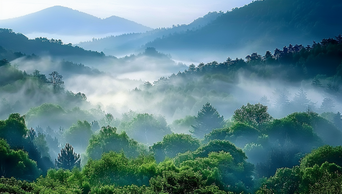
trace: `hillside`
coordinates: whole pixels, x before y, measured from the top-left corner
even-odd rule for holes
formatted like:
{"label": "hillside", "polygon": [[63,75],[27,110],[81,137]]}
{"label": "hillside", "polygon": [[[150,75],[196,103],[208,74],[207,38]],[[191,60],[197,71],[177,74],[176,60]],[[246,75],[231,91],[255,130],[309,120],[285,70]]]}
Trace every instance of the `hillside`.
{"label": "hillside", "polygon": [[42,33],[66,35],[88,35],[105,34],[114,33],[112,34],[123,33],[144,32],[152,29],[150,28],[129,20],[115,16],[110,17],[105,19],[101,19],[91,15],[75,10],[65,7],[59,6],[55,6],[40,11],[35,13],[16,18],[4,20],[0,20],[0,26],[3,28],[9,28],[21,33]]}
{"label": "hillside", "polygon": [[23,53],[29,55],[33,54],[41,56],[46,56],[65,59],[69,59],[75,62],[80,62],[80,60],[91,59],[99,59],[104,58],[105,54],[93,51],[87,51],[82,48],[75,46],[70,45],[72,44],[65,44],[60,40],[49,39],[43,38],[30,39],[20,33],[16,33],[9,29],[0,29],[0,46],[6,49],[6,50],[10,50]]}
{"label": "hillside", "polygon": [[102,51],[107,54],[116,55],[114,56],[127,55],[139,51],[143,50],[145,44],[156,39],[176,33],[182,33],[190,30],[194,30],[199,29],[207,25],[218,17],[222,15],[222,12],[216,13],[218,12],[211,12],[204,16],[195,20],[191,23],[187,25],[178,25],[171,28],[165,28],[157,29],[143,33],[133,33],[125,34],[117,36],[112,36],[104,38],[99,39],[95,39],[91,41],[87,42],[82,42],[78,44],[80,47],[91,50],[95,50],[100,52]]}
{"label": "hillside", "polygon": [[314,40],[318,41],[326,37],[333,37],[339,34],[342,30],[342,21],[336,18],[342,18],[342,2],[338,0],[329,0],[325,1],[317,0],[313,1],[305,0],[265,0],[263,1],[256,1],[245,6],[231,11],[224,14],[203,28],[196,30],[175,34],[154,40],[147,44],[160,50],[175,55],[193,55],[195,51],[201,54],[217,52],[221,53],[234,52],[240,51],[247,55],[246,50],[249,52],[259,52],[286,45],[290,43],[308,45]]}
{"label": "hillside", "polygon": [[[152,84],[148,82],[133,90],[120,94],[125,98],[128,112],[123,113],[121,117],[102,111],[101,107],[89,106],[86,95],[65,90],[60,75],[49,74],[50,80],[38,71],[28,74],[5,62],[0,65],[0,91],[3,95],[0,104],[0,146],[1,166],[7,171],[1,171],[0,183],[3,191],[21,193],[41,192],[56,193],[104,193],[108,192],[121,193],[210,193],[325,193],[329,188],[332,193],[340,193],[342,170],[341,156],[342,124],[341,114],[335,112],[334,103],[339,109],[342,95],[340,89],[342,72],[342,35],[324,40],[309,46],[291,45],[275,50],[274,54],[268,51],[264,56],[253,53],[244,59],[228,59],[221,63],[215,62],[190,66],[188,70],[160,79]],[[141,56],[154,56],[162,59],[168,57],[149,47]],[[325,97],[319,108],[307,91]],[[289,98],[285,90],[299,89],[293,98]],[[109,88],[104,82],[95,82],[96,87],[104,87],[108,93]],[[167,117],[180,117],[168,126]],[[27,112],[22,116],[18,113],[7,116],[7,112]],[[273,92],[277,99],[268,98],[274,88],[279,89]],[[81,86],[86,87],[91,81],[84,80]],[[10,57],[12,53],[1,50]],[[113,93],[110,100],[115,101]],[[128,59],[138,57],[131,55]],[[132,111],[131,107],[140,112]],[[276,103],[271,105],[270,100]],[[265,95],[259,100],[260,95]],[[20,167],[20,171],[14,170]]]}
{"label": "hillside", "polygon": [[[246,103],[261,103],[268,106],[270,111],[274,116],[281,117],[294,112],[298,112],[307,111],[308,109],[316,111],[328,110],[332,112],[341,108],[342,84],[342,37],[339,36],[333,39],[324,39],[320,42],[310,46],[296,45],[292,45],[286,46],[281,49],[275,49],[275,53],[267,52],[263,55],[259,55],[256,53],[248,54],[245,59],[239,58],[233,59],[229,58],[225,61],[220,63],[214,61],[206,64],[190,65],[188,70],[166,77],[161,78],[157,81],[153,82],[150,87],[142,87],[135,90],[130,94],[132,101],[144,102],[150,106],[144,111],[151,111],[151,109],[156,113],[165,115],[170,120],[196,114],[197,110],[206,102],[212,103],[222,114],[231,116],[235,109]],[[326,97],[330,103],[322,103]]]}

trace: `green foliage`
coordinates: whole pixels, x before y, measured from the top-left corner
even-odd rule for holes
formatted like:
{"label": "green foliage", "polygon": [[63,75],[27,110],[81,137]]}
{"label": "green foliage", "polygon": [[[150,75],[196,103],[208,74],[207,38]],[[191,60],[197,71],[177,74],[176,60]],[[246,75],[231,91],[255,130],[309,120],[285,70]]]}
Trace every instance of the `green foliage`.
{"label": "green foliage", "polygon": [[275,175],[267,180],[263,185],[261,189],[260,189],[256,192],[257,194],[270,193],[294,193],[298,190],[300,179],[301,181],[300,171],[298,167],[293,167],[292,169],[286,168],[284,168],[278,169]]}
{"label": "green foliage", "polygon": [[237,109],[234,113],[233,117],[234,121],[248,124],[249,125],[253,126],[259,129],[265,123],[269,122],[272,118],[268,113],[267,110],[268,109],[267,106],[265,106],[259,103],[254,105],[248,103],[246,106],[244,105],[239,109]]}
{"label": "green foliage", "polygon": [[238,148],[233,144],[228,141],[213,140],[215,141],[211,141],[207,144],[199,148],[194,152],[193,153],[195,158],[198,157],[208,157],[211,152],[219,152],[221,151],[228,152],[233,156],[234,160],[236,163],[240,163],[247,159],[246,155],[245,154],[242,150]]}
{"label": "green foliage", "polygon": [[290,114],[294,117],[300,122],[305,122],[309,124],[313,127],[314,132],[321,138],[324,144],[332,145],[334,146],[339,145],[342,140],[342,134],[340,130],[335,127],[332,123],[320,116],[316,113],[310,113],[305,114],[301,113],[296,113]]}
{"label": "green foliage", "polygon": [[313,151],[309,154],[304,157],[301,161],[300,166],[296,166],[290,169],[288,168],[282,168],[277,170],[276,174],[268,179],[259,190],[257,193],[340,193],[341,189],[341,176],[342,172],[341,161],[341,152],[342,154],[341,146],[335,147],[327,146],[323,146]]}
{"label": "green foliage", "polygon": [[145,186],[139,187],[135,185],[126,186],[122,187],[118,187],[111,185],[107,185],[103,186],[99,186],[92,188],[90,194],[133,194],[131,193],[138,194],[153,194],[156,192],[153,192],[150,188]]}
{"label": "green foliage", "polygon": [[169,171],[163,172],[163,176],[158,176],[150,180],[151,188],[155,193],[192,193],[196,190],[201,188],[205,186],[205,181],[202,180],[202,178],[201,174],[190,170],[183,170],[179,172]]}
{"label": "green foliage", "polygon": [[275,142],[276,140],[280,145],[284,145],[288,142],[292,143],[296,146],[302,145],[300,149],[304,152],[309,152],[313,148],[320,146],[321,144],[320,140],[315,133],[313,128],[310,124],[312,123],[305,119],[309,119],[306,113],[300,114],[302,113],[295,113],[293,114],[281,119],[276,119],[271,122],[267,127],[266,132],[268,135],[270,140]]}
{"label": "green foliage", "polygon": [[114,184],[118,186],[124,186],[134,184],[139,186],[148,184],[149,177],[153,176],[155,173],[155,161],[147,157],[138,158],[134,160],[129,159],[125,157],[123,153],[110,152],[103,155],[100,160],[89,160],[85,166],[83,170],[84,175],[89,178],[89,183],[94,186],[105,185],[110,185]]}
{"label": "green foliage", "polygon": [[[320,176],[318,179],[315,179],[315,182],[311,182],[311,183],[308,189],[309,192],[307,192],[311,194],[330,193],[341,193],[342,191],[342,186],[341,188],[342,181],[342,177],[341,173],[336,172],[332,173],[326,172],[328,171],[324,171],[320,173],[321,178]],[[333,164],[329,164],[332,166],[333,166]]]}
{"label": "green foliage", "polygon": [[176,165],[180,166],[182,171],[184,169],[189,169],[198,172],[202,175],[202,179],[206,181],[206,185],[210,185],[214,183],[222,190],[230,191],[235,192],[249,192],[253,188],[252,173],[254,169],[254,166],[246,161],[247,157],[243,152],[228,141],[224,141],[214,140],[192,152],[187,152],[183,154],[178,155],[175,159]]}
{"label": "green foliage", "polygon": [[215,183],[220,183],[218,171],[217,168],[220,162],[222,164],[227,162],[230,164],[232,158],[229,153],[219,152],[221,153],[211,153],[208,158],[198,158],[195,160],[191,159],[187,161],[182,163],[179,167],[174,164],[172,160],[166,160],[158,164],[157,172],[157,176],[152,177],[150,180],[151,190],[157,193],[226,193],[221,190],[216,186],[210,184]]}
{"label": "green foliage", "polygon": [[8,119],[4,121],[0,121],[0,137],[6,140],[11,147],[16,150],[19,149],[25,150],[28,154],[29,158],[37,162],[38,168],[40,168],[44,174],[48,168],[52,167],[53,165],[51,161],[48,156],[46,148],[43,141],[35,145],[34,142],[35,137],[29,134],[29,130],[26,128],[24,116],[20,116],[17,112],[16,114],[11,114]]}
{"label": "green foliage", "polygon": [[127,157],[136,157],[141,153],[139,152],[144,152],[144,148],[140,145],[134,140],[129,138],[125,132],[124,132],[120,134],[117,133],[117,129],[113,127],[108,126],[106,127],[102,127],[98,134],[94,134],[89,141],[89,144],[86,151],[87,155],[94,160],[100,159],[102,155],[102,154],[110,152],[110,151],[119,152],[123,151]]}
{"label": "green foliage", "polygon": [[176,156],[177,154],[182,153],[189,151],[194,151],[201,146],[199,140],[198,140],[194,138],[190,136],[192,135],[180,134],[173,134],[175,133],[164,136],[164,137],[162,142],[155,143],[150,149],[155,155],[156,161],[159,162],[164,161],[165,157],[172,158]]}
{"label": "green foliage", "polygon": [[29,158],[28,154],[26,153],[22,150],[15,151],[15,150],[10,149],[10,147],[5,140],[1,139],[0,140],[0,176],[6,177],[8,178],[13,177],[18,179],[27,180],[33,180],[38,177],[40,173],[38,168],[36,162],[30,159]]}
{"label": "green foliage", "polygon": [[[46,194],[50,193],[57,194],[62,193],[71,194],[75,193],[82,194],[82,189],[83,189],[79,184],[84,181],[82,180],[84,179],[83,175],[79,176],[79,171],[74,170],[71,172],[67,170],[60,169],[58,170],[53,169],[48,171],[46,177],[42,177],[38,178],[34,186],[35,186],[34,189],[35,193],[46,193]],[[75,177],[76,175],[78,180],[75,181]]]}
{"label": "green foliage", "polygon": [[26,127],[24,117],[17,113],[10,115],[7,120],[3,121],[0,121],[0,138],[2,138],[6,140],[10,146],[14,147],[18,147],[24,145],[25,141],[25,137],[28,131]]}
{"label": "green foliage", "polygon": [[69,129],[65,131],[64,135],[65,137],[65,141],[73,145],[73,147],[77,150],[81,151],[85,151],[89,143],[89,141],[93,133],[91,129],[91,124],[86,121],[78,121],[76,124],[72,125]]}
{"label": "green foliage", "polygon": [[205,136],[204,142],[208,143],[209,142],[213,140],[227,140],[230,135],[231,132],[229,128],[222,128],[220,129],[215,129],[208,134],[206,135]]}
{"label": "green foliage", "polygon": [[297,166],[291,169],[285,168],[278,169],[275,175],[267,180],[257,193],[321,193],[340,193],[341,189],[341,178],[342,168],[334,163],[325,162],[320,165],[314,165],[313,167],[301,168]]}
{"label": "green foliage", "polygon": [[0,180],[0,193],[10,193],[23,194],[27,194],[32,192],[34,187],[31,183],[24,181],[17,180],[14,178],[7,178],[1,177]]}
{"label": "green foliage", "polygon": [[304,157],[301,161],[301,168],[305,168],[312,167],[315,165],[321,166],[324,162],[334,163],[337,165],[342,166],[342,147],[340,146],[334,147],[326,145],[314,150],[309,154]]}
{"label": "green foliage", "polygon": [[196,117],[196,124],[191,127],[193,127],[192,134],[199,138],[203,138],[206,134],[208,134],[214,129],[218,128],[222,128],[224,124],[224,120],[223,116],[220,116],[216,109],[209,103],[206,103],[198,113]]}
{"label": "green foliage", "polygon": [[315,132],[314,126],[316,129],[315,120],[311,118],[316,114],[310,113],[295,113],[281,119],[276,119],[269,123],[265,128],[265,134],[267,134],[267,139],[263,140],[259,139],[262,149],[259,146],[258,152],[265,157],[262,161],[253,158],[254,153],[248,152],[247,153],[251,154],[251,161],[259,162],[256,166],[256,176],[260,178],[272,176],[278,168],[286,167],[290,168],[296,165],[299,165],[299,161],[303,154],[309,153],[314,148],[321,146],[322,142]]}

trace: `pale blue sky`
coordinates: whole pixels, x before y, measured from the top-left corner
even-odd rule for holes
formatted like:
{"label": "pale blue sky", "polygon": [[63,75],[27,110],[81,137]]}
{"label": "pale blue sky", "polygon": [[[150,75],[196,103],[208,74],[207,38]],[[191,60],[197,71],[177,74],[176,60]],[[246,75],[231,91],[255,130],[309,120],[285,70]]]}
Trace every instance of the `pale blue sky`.
{"label": "pale blue sky", "polygon": [[20,16],[35,12],[52,6],[59,5],[82,11],[101,18],[105,18],[114,15],[138,22],[147,26],[155,28],[160,27],[169,27],[175,24],[187,24],[211,11],[223,11],[225,12],[235,7],[240,7],[251,2],[253,0],[0,0],[0,19],[6,19]]}

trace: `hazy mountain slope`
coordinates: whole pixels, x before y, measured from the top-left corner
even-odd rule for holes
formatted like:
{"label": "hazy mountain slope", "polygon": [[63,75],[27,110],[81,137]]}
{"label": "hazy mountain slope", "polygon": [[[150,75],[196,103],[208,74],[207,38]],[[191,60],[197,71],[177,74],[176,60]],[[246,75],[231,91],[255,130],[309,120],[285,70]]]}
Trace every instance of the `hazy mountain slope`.
{"label": "hazy mountain slope", "polygon": [[115,16],[113,16],[105,19],[101,19],[96,17],[79,11],[64,7],[60,6],[55,6],[40,11],[35,13],[16,18],[4,20],[0,20],[0,26],[3,28],[10,28],[16,31],[23,33],[45,33],[54,34],[77,35],[107,34],[110,33],[121,33],[144,32],[152,29],[143,25]]}
{"label": "hazy mountain slope", "polygon": [[[14,63],[18,63],[20,70],[24,70],[28,72],[32,72],[37,69],[46,74],[53,71],[57,71],[68,77],[78,74],[87,75],[95,75],[100,73],[99,71],[105,72],[116,77],[125,78],[149,80],[159,79],[157,78],[181,71],[187,68],[184,64],[179,64],[166,55],[158,52],[154,49],[147,49],[139,54],[122,58],[118,58],[110,56],[106,56],[102,53],[91,51],[87,51],[77,46],[75,47],[69,44],[67,45],[63,44],[60,40],[49,40],[45,38],[28,39],[25,35],[19,34],[7,29],[0,29],[0,60],[5,59],[9,61],[15,60]],[[29,61],[25,60],[29,57]]]}
{"label": "hazy mountain slope", "polygon": [[48,58],[38,56],[33,54],[34,55],[26,55],[20,52],[16,52],[7,50],[0,46],[0,66],[6,65],[10,62],[14,64],[16,68],[27,73],[32,73],[39,69],[40,72],[47,75],[52,72],[56,71],[63,75],[64,77],[69,78],[79,75],[83,75],[96,76],[105,74],[94,68],[91,68],[82,64],[77,64],[69,61],[61,60],[56,60],[52,57],[46,57]]}
{"label": "hazy mountain slope", "polygon": [[104,54],[102,53],[91,51],[87,51],[79,47],[75,47],[70,44],[66,45],[59,40],[49,40],[45,38],[28,39],[27,37],[20,33],[16,33],[9,29],[0,29],[0,46],[8,50],[10,50],[24,53],[29,55],[34,54],[41,56],[49,56],[57,58],[70,59],[75,59],[75,62],[79,62],[78,58],[79,59],[94,58],[99,59],[104,57]]}
{"label": "hazy mountain slope", "polygon": [[94,39],[93,41],[85,42],[78,44],[80,47],[91,50],[102,51],[107,54],[111,54],[116,56],[121,55],[126,55],[135,52],[140,49],[144,49],[143,45],[157,38],[170,35],[176,33],[180,33],[185,32],[189,30],[194,30],[199,29],[207,25],[218,17],[222,15],[222,12],[216,13],[218,12],[212,12],[202,17],[197,19],[191,23],[187,25],[179,25],[172,28],[167,28],[157,29],[143,33],[136,33],[126,34],[118,36],[113,36],[105,38],[99,39]]}
{"label": "hazy mountain slope", "polygon": [[[214,21],[203,28],[185,33],[174,34],[169,36],[157,39],[147,44],[147,46],[155,47],[160,51],[171,53],[172,55],[186,51],[203,51],[203,52],[216,51],[227,53],[227,51],[235,51],[239,49],[247,48],[249,52],[258,52],[277,47],[291,43],[310,44],[314,40],[318,41],[323,38],[337,36],[342,30],[342,20],[337,18],[342,18],[342,1],[336,0],[329,0],[325,1],[317,0],[266,0],[262,1],[256,1],[241,8],[236,9],[226,13]],[[192,54],[187,52],[186,55]]]}
{"label": "hazy mountain slope", "polygon": [[[282,117],[293,112],[299,112],[311,110],[320,112],[333,112],[342,108],[342,63],[342,36],[339,36],[334,39],[323,39],[321,42],[313,44],[312,46],[292,45],[279,49],[273,54],[269,52],[262,56],[255,53],[247,56],[247,60],[237,58],[233,60],[229,59],[223,62],[219,63],[215,61],[207,64],[201,63],[197,66],[193,65],[189,66],[188,70],[174,74],[166,78],[161,78],[153,83],[153,86],[146,88],[142,87],[133,92],[132,96],[136,95],[131,102],[135,101],[139,102],[143,101],[149,108],[153,107],[170,120],[184,117],[187,115],[196,115],[199,108],[204,104],[209,101],[221,114],[231,116],[236,109],[247,103],[261,103],[269,107],[272,115]],[[152,96],[144,97],[148,94],[153,94]],[[325,98],[327,98],[325,103],[323,103]]]}

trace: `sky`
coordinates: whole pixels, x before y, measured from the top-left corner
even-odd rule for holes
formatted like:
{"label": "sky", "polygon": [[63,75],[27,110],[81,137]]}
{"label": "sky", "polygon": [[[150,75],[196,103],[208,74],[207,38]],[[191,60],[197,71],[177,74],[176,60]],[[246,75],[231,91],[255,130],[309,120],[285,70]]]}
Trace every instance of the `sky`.
{"label": "sky", "polygon": [[251,2],[253,0],[95,0],[16,0],[0,0],[0,19],[7,19],[21,16],[39,11],[46,8],[58,5],[67,7],[93,15],[100,18],[106,18],[113,15],[125,18],[153,28],[168,27],[179,24],[189,24],[194,20],[205,15],[209,12],[218,11],[226,12],[236,7],[240,7]]}

